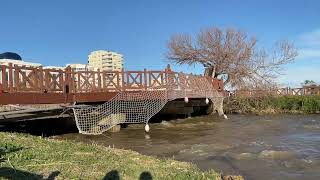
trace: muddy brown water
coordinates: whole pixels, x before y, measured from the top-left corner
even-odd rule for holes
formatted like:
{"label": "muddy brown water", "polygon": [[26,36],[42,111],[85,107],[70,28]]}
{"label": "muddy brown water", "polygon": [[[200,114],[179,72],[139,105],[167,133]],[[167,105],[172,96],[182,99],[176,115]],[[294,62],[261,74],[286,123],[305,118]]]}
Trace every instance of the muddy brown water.
{"label": "muddy brown water", "polygon": [[242,175],[247,179],[277,179],[281,180],[290,179],[312,179],[316,180],[320,179],[320,115],[274,115],[270,116],[242,115],[229,115],[229,120],[225,120],[214,116],[204,116],[179,120],[165,121],[161,123],[150,124],[151,130],[149,134],[144,134],[143,125],[130,125],[119,132],[111,134],[107,133],[99,136],[90,136],[74,133],[58,136],[59,139],[70,139],[83,142],[100,144],[106,146],[134,150],[146,155],[152,155],[161,158],[173,158],[177,160],[192,162],[198,166],[202,170],[214,169],[225,174],[238,174]]}

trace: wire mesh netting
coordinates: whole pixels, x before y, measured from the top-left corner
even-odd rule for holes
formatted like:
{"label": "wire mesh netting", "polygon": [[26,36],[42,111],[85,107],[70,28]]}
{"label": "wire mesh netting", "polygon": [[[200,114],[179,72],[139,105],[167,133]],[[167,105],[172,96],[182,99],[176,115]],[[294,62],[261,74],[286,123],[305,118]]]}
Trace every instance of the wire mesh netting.
{"label": "wire mesh netting", "polygon": [[213,109],[218,111],[219,115],[223,115],[223,95],[216,90],[212,84],[212,81],[206,77],[194,75],[189,75],[182,73],[168,73],[159,85],[155,87],[152,83],[147,87],[132,91],[118,91],[117,95],[103,104],[86,107],[81,107],[73,108],[76,124],[81,134],[100,134],[106,131],[116,125],[124,123],[148,123],[149,119],[160,111],[168,101],[184,98],[187,100],[190,98],[207,98],[211,100],[213,104]]}

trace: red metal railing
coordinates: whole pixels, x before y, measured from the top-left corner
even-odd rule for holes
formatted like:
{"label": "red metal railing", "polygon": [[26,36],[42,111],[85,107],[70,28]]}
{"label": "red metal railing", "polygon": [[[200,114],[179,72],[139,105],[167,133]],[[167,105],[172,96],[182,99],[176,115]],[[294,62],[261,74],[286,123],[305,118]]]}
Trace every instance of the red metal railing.
{"label": "red metal railing", "polygon": [[[23,92],[31,92],[46,93],[50,92],[59,93],[75,93],[121,91],[152,90],[162,88],[166,88],[169,83],[171,86],[181,87],[184,89],[190,88],[191,84],[191,81],[188,74],[173,72],[168,68],[164,71],[149,71],[145,69],[144,71],[98,71],[74,71],[69,67],[63,70],[57,69],[52,69],[34,68],[22,66],[13,66],[10,64],[9,66],[3,65],[1,67],[1,83],[0,83],[2,92],[6,93]],[[223,90],[223,83],[221,80],[209,78],[213,85],[216,89]],[[169,82],[168,79],[169,76],[173,79]],[[199,76],[200,79],[205,77]]]}

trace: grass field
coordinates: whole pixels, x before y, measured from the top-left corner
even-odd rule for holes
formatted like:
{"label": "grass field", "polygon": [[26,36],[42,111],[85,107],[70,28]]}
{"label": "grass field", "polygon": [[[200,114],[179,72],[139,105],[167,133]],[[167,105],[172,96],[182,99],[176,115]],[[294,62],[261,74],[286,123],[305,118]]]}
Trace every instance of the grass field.
{"label": "grass field", "polygon": [[[94,144],[90,145],[68,141],[54,140],[22,134],[0,132],[0,179],[91,179],[181,179],[221,179],[221,175],[213,171],[203,172],[190,163],[176,161],[171,159],[163,160],[148,156],[142,155],[136,152],[99,146]],[[241,177],[236,178],[241,180]]]}

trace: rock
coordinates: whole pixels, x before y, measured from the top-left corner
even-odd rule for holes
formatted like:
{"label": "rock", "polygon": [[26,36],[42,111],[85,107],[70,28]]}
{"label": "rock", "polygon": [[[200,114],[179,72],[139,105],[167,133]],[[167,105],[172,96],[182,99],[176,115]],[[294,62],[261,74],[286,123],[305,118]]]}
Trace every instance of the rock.
{"label": "rock", "polygon": [[122,122],[120,121],[124,121],[126,119],[126,115],[123,113],[115,113],[117,114],[112,114],[101,119],[98,123],[99,126],[110,125],[118,124]]}

